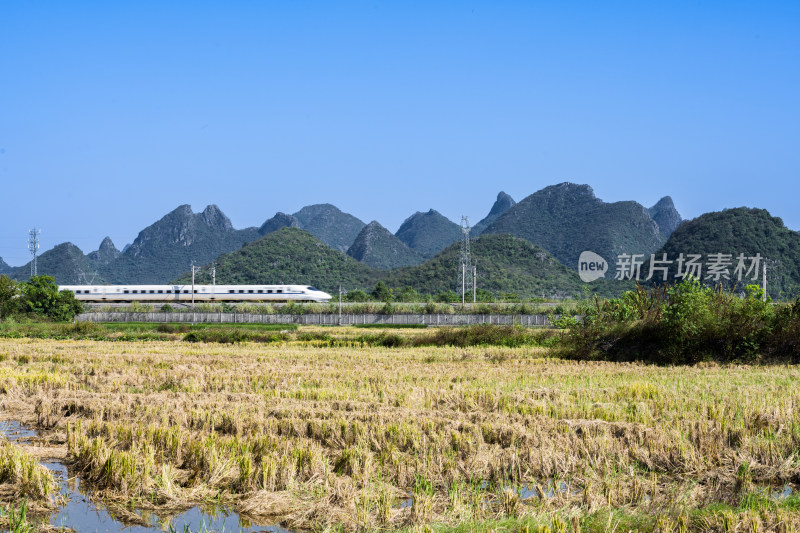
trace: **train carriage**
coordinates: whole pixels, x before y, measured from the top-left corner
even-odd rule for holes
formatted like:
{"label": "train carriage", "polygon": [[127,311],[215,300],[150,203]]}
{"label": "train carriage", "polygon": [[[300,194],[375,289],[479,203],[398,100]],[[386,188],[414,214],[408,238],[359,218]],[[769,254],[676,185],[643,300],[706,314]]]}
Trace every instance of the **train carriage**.
{"label": "train carriage", "polygon": [[59,291],[72,291],[77,300],[87,302],[192,302],[327,302],[331,300],[331,295],[309,285],[196,285],[59,285]]}

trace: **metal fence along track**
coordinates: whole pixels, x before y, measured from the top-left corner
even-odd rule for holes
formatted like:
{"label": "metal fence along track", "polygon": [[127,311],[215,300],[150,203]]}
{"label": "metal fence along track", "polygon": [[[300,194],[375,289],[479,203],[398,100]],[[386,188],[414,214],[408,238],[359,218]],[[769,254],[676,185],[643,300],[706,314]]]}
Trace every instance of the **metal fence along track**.
{"label": "metal fence along track", "polygon": [[342,314],[341,318],[335,314],[305,314],[301,315],[281,314],[263,314],[176,312],[165,313],[161,312],[134,313],[130,312],[95,312],[81,314],[76,317],[76,321],[99,322],[145,322],[168,323],[241,323],[319,325],[395,324],[400,325],[411,324],[415,325],[444,326],[483,324],[532,326],[549,326],[547,315],[541,314],[506,315],[492,314]]}

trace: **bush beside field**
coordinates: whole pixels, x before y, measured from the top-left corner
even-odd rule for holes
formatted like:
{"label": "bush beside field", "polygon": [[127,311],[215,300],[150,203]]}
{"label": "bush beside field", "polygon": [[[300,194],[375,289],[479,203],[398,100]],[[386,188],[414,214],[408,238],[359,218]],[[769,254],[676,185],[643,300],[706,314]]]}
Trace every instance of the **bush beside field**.
{"label": "bush beside field", "polygon": [[568,358],[619,361],[647,361],[662,364],[692,364],[704,361],[754,363],[776,360],[800,362],[800,298],[791,304],[773,305],[758,286],[749,285],[743,298],[733,292],[710,288],[692,278],[675,285],[648,289],[641,287],[623,294],[621,298],[602,301],[598,299],[583,304],[580,309],[581,320],[567,320],[570,331],[561,345],[560,354]]}

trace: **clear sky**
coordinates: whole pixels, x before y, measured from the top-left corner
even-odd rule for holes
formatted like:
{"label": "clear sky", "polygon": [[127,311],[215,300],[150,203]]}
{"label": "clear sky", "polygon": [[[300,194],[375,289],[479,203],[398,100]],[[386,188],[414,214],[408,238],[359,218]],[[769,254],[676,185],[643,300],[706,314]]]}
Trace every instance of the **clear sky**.
{"label": "clear sky", "polygon": [[15,266],[27,263],[27,230],[41,226],[42,251],[69,240],[88,253],[108,234],[120,249],[145,227],[185,202],[198,211],[215,202],[238,228],[259,225],[277,211],[294,212],[306,204],[329,202],[367,222],[376,219],[393,232],[413,212],[435,208],[458,223],[463,213],[476,222],[487,213],[498,191],[504,190],[518,200],[550,184],[566,181],[590,184],[603,201],[636,200],[647,206],[670,194],[685,219],[718,209],[745,205],[766,208],[795,231],[800,225],[800,1],[379,2],[149,1],[4,1],[0,12],[0,257]]}

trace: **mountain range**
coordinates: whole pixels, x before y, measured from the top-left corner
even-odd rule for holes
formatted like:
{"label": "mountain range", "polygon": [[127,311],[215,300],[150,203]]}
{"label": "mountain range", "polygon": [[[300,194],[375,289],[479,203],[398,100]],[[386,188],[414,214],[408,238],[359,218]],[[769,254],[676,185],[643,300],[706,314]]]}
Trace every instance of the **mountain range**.
{"label": "mountain range", "polygon": [[591,250],[605,257],[613,257],[622,253],[650,254],[666,242],[659,226],[646,208],[634,201],[606,203],[596,197],[590,186],[563,183],[558,185],[550,186],[527,197],[509,208],[488,225],[483,233],[498,233],[515,235],[541,247],[553,254],[561,263],[577,268],[578,258],[583,251]]}
{"label": "mountain range", "polygon": [[409,247],[405,243],[376,221],[372,221],[361,230],[353,243],[347,251],[347,255],[373,268],[381,270],[389,270],[393,268],[415,265],[423,262],[425,258],[423,254]]}
{"label": "mountain range", "polygon": [[[58,283],[166,283],[185,276],[192,263],[199,266],[217,262],[217,280],[247,280],[260,283],[287,282],[367,288],[378,279],[397,285],[411,285],[419,291],[439,290],[447,284],[454,289],[456,275],[451,273],[463,237],[462,226],[433,209],[408,216],[394,235],[376,220],[368,224],[328,203],[307,206],[292,214],[278,212],[258,227],[236,229],[218,207],[210,204],[200,214],[183,204],[140,232],[132,243],[119,250],[109,238],[104,238],[97,250],[86,254],[70,243],[63,243],[39,255],[38,272],[55,276]],[[684,223],[668,195],[649,208],[632,201],[607,203],[597,198],[589,185],[563,183],[542,189],[517,202],[503,191],[498,194],[486,216],[471,228],[473,258],[478,256],[479,284],[497,291],[519,291],[528,295],[573,293],[579,285],[574,275],[580,253],[589,249],[610,260],[620,254],[652,254],[691,246],[704,250],[727,245],[719,228],[727,227],[728,236],[752,235],[759,227],[773,248],[752,242],[741,250],[763,249],[771,255],[784,294],[800,282],[800,259],[791,248],[800,236],[766,213],[730,210],[705,215]],[[0,272],[25,280],[30,273],[30,264],[13,268],[0,260]],[[281,239],[292,246],[294,255],[276,255]],[[547,265],[559,265],[545,270],[542,257],[547,257]],[[613,292],[614,283],[602,290]],[[612,266],[606,278],[615,274]]]}
{"label": "mountain range", "polygon": [[[655,258],[663,262],[655,265],[666,269],[667,281],[673,283],[677,280],[678,268],[677,262],[682,253],[687,261],[690,255],[700,256],[697,261],[701,266],[697,273],[701,279],[709,283],[720,284],[726,288],[738,287],[743,290],[746,284],[762,285],[763,264],[766,263],[768,279],[767,291],[775,299],[786,299],[797,295],[800,290],[800,233],[788,229],[780,218],[771,216],[767,210],[742,207],[704,214],[679,226],[661,248],[655,252]],[[653,280],[663,281],[664,270],[655,270]],[[648,259],[642,267],[642,272],[649,275],[652,264]],[[743,269],[740,277],[737,271],[741,254]],[[708,267],[715,262],[718,266],[719,275]],[[753,258],[758,257],[756,266],[751,270]],[[687,270],[684,262],[683,271]]]}
{"label": "mountain range", "polygon": [[[308,284],[333,294],[341,287],[346,291],[359,288],[368,290],[381,280],[391,287],[411,287],[425,294],[437,294],[455,289],[453,273],[457,271],[460,243],[452,244],[433,258],[418,265],[388,270],[378,270],[337,251],[302,229],[287,227],[276,231],[231,253],[219,257],[216,262],[216,282],[222,284],[289,283]],[[520,238],[509,235],[488,234],[477,237],[472,244],[472,258],[480,266],[477,287],[496,293],[513,293],[529,297],[534,296],[562,297],[580,295],[582,284],[576,272],[566,267],[546,251]],[[590,288],[601,295],[617,294],[623,287],[630,288],[633,284],[602,280]],[[206,269],[201,276],[196,276],[196,283],[211,283]],[[181,284],[191,282],[191,275],[186,273],[174,281]]]}

